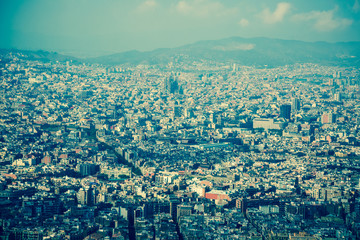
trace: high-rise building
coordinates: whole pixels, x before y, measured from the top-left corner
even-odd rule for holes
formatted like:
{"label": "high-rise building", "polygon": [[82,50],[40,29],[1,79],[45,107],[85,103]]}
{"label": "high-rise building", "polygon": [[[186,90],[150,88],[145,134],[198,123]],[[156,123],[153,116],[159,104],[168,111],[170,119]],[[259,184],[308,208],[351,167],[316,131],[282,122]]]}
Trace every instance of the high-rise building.
{"label": "high-rise building", "polygon": [[333,74],[333,78],[341,78],[342,76],[341,72],[339,71],[338,71]]}
{"label": "high-rise building", "polygon": [[211,112],[209,116],[209,120],[212,124],[213,123],[216,121],[217,115],[217,114],[213,112],[212,113]]}
{"label": "high-rise building", "polygon": [[299,99],[297,98],[293,98],[292,102],[292,106],[291,106],[294,111],[299,111],[301,107],[301,104]]}
{"label": "high-rise building", "polygon": [[134,213],[135,223],[137,219],[140,219],[146,217],[144,216],[145,212],[144,210],[145,206],[141,206],[137,207],[134,211]]}
{"label": "high-rise building", "polygon": [[330,124],[335,122],[336,120],[336,115],[332,113],[324,113],[321,117],[321,123],[324,124]]}
{"label": "high-rise building", "polygon": [[341,93],[338,93],[334,94],[334,97],[335,101],[341,102],[342,101],[342,97]]}
{"label": "high-rise building", "polygon": [[85,163],[80,165],[79,166],[79,171],[82,176],[87,176],[92,175],[99,171],[99,166],[95,164]]}
{"label": "high-rise building", "polygon": [[191,215],[192,211],[192,207],[188,205],[178,205],[177,208],[177,219],[179,219],[179,217],[183,216],[187,216]]}
{"label": "high-rise building", "polygon": [[80,204],[87,205],[91,206],[92,205],[96,204],[97,191],[96,189],[89,186],[84,186],[86,187],[81,188],[78,193],[78,200]]}
{"label": "high-rise building", "polygon": [[234,62],[233,66],[233,70],[231,71],[235,72],[239,69],[238,68],[236,64]]}
{"label": "high-rise building", "polygon": [[184,117],[187,118],[193,118],[194,116],[193,110],[190,108],[185,108],[184,111]]}
{"label": "high-rise building", "polygon": [[178,198],[171,198],[170,201],[170,213],[172,217],[172,218],[176,223],[177,219],[177,210],[178,204],[179,206],[181,202],[180,201]]}
{"label": "high-rise building", "polygon": [[221,127],[222,123],[222,116],[220,115],[218,115],[216,119],[216,124],[220,125]]}
{"label": "high-rise building", "polygon": [[242,213],[246,212],[246,199],[242,198],[238,198],[240,199],[236,199],[236,208],[241,209],[241,212],[244,212]]}
{"label": "high-rise building", "polygon": [[179,90],[182,89],[178,82],[177,77],[174,75],[172,75],[168,77],[165,79],[164,85],[164,88],[165,92],[170,94],[179,93]]}
{"label": "high-rise building", "polygon": [[287,104],[283,104],[285,105],[281,105],[280,108],[280,117],[285,118],[283,119],[287,119],[289,120],[291,116],[291,105]]}
{"label": "high-rise building", "polygon": [[173,109],[174,117],[177,118],[181,117],[182,115],[182,108],[179,106],[174,106]]}

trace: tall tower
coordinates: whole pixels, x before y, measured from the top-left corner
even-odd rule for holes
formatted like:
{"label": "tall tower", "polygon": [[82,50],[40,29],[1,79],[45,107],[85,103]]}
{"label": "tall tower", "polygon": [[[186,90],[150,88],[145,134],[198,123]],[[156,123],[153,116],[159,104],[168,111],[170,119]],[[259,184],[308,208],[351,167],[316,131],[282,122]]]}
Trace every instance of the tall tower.
{"label": "tall tower", "polygon": [[286,105],[281,105],[280,108],[280,117],[284,117],[282,118],[289,120],[291,116],[291,105],[285,104]]}
{"label": "tall tower", "polygon": [[168,94],[179,92],[179,84],[176,76],[172,74],[172,75],[165,79],[164,86],[164,88],[165,92],[170,93]]}
{"label": "tall tower", "polygon": [[214,123],[216,120],[216,113],[212,112],[213,113],[210,113],[209,119],[211,123]]}
{"label": "tall tower", "polygon": [[292,101],[292,106],[291,106],[293,110],[298,111],[300,110],[301,104],[299,99],[297,98],[293,98]]}
{"label": "tall tower", "polygon": [[241,212],[244,213],[246,212],[246,199],[244,198],[238,198],[240,199],[236,199],[236,208],[241,209]]}

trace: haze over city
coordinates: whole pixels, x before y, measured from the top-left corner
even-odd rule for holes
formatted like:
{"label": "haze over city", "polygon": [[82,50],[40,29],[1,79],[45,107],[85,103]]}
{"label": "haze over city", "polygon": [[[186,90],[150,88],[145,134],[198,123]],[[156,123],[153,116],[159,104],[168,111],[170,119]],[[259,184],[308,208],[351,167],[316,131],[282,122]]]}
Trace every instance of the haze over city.
{"label": "haze over city", "polygon": [[136,0],[132,1],[116,0],[99,1],[95,0],[61,0],[57,1],[41,0],[15,0],[11,1],[3,0],[0,4],[0,29],[1,35],[0,48],[12,48],[55,51],[76,56],[97,56],[131,50],[149,51],[158,48],[171,48],[193,43],[200,40],[214,40],[236,36],[248,38],[259,37],[308,41],[326,41],[331,42],[360,40],[360,5],[358,0],[328,0],[306,1],[301,0],[289,1],[245,0],[240,1],[236,0],[221,1],[217,0]]}

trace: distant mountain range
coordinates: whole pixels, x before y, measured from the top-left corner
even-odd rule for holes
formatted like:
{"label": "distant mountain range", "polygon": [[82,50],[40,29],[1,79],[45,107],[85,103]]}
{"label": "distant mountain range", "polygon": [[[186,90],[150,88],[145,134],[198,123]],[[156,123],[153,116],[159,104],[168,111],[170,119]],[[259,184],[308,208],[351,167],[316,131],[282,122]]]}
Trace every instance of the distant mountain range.
{"label": "distant mountain range", "polygon": [[316,42],[309,42],[261,38],[254,38],[248,39],[236,37],[211,41],[202,41],[176,48],[164,49],[158,49],[148,52],[130,51],[96,58],[88,59],[90,62],[94,62],[113,65],[126,63],[137,64],[163,64],[172,61],[194,61],[203,59],[219,62],[231,62],[246,65],[265,65],[274,66],[298,63],[316,63],[330,65],[344,65],[359,66],[360,62],[360,42],[344,42],[338,43]]}
{"label": "distant mountain range", "polygon": [[[278,66],[299,63],[314,63],[328,65],[353,66],[360,66],[360,42],[341,42],[337,43],[319,42],[309,42],[263,38],[248,38],[233,37],[227,39],[208,41],[202,41],[180,47],[174,48],[158,49],[151,51],[142,52],[138,51],[129,51],[100,57],[84,59],[73,59],[77,61],[82,61],[90,63],[96,63],[108,65],[133,64],[166,64],[170,62],[190,62],[202,60],[209,60],[217,62],[232,63],[236,63],[244,65],[261,66],[265,65],[272,66]],[[69,59],[69,57],[54,53],[48,55],[52,58]],[[44,58],[44,52],[41,51],[38,57]]]}
{"label": "distant mountain range", "polygon": [[80,62],[80,60],[74,57],[70,56],[63,55],[56,52],[52,52],[41,50],[35,51],[29,50],[9,49],[0,49],[0,55],[4,55],[10,52],[14,53],[18,53],[22,55],[23,56],[19,56],[23,59],[36,60],[44,62],[55,61],[59,61],[63,62],[64,61],[75,61]]}

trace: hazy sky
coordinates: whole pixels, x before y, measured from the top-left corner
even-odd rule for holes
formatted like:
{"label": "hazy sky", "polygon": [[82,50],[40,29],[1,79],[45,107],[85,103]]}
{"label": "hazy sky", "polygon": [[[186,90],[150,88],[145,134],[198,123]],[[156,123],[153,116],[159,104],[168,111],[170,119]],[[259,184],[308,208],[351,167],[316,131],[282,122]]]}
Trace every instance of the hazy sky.
{"label": "hazy sky", "polygon": [[225,38],[233,36],[247,37],[264,37],[313,41],[360,41],[360,0],[292,0],[286,1],[264,0],[0,0],[0,48],[42,49],[77,54],[83,53],[90,54],[99,54],[125,51],[135,49],[143,51],[163,47],[175,47],[201,40],[211,40]]}

